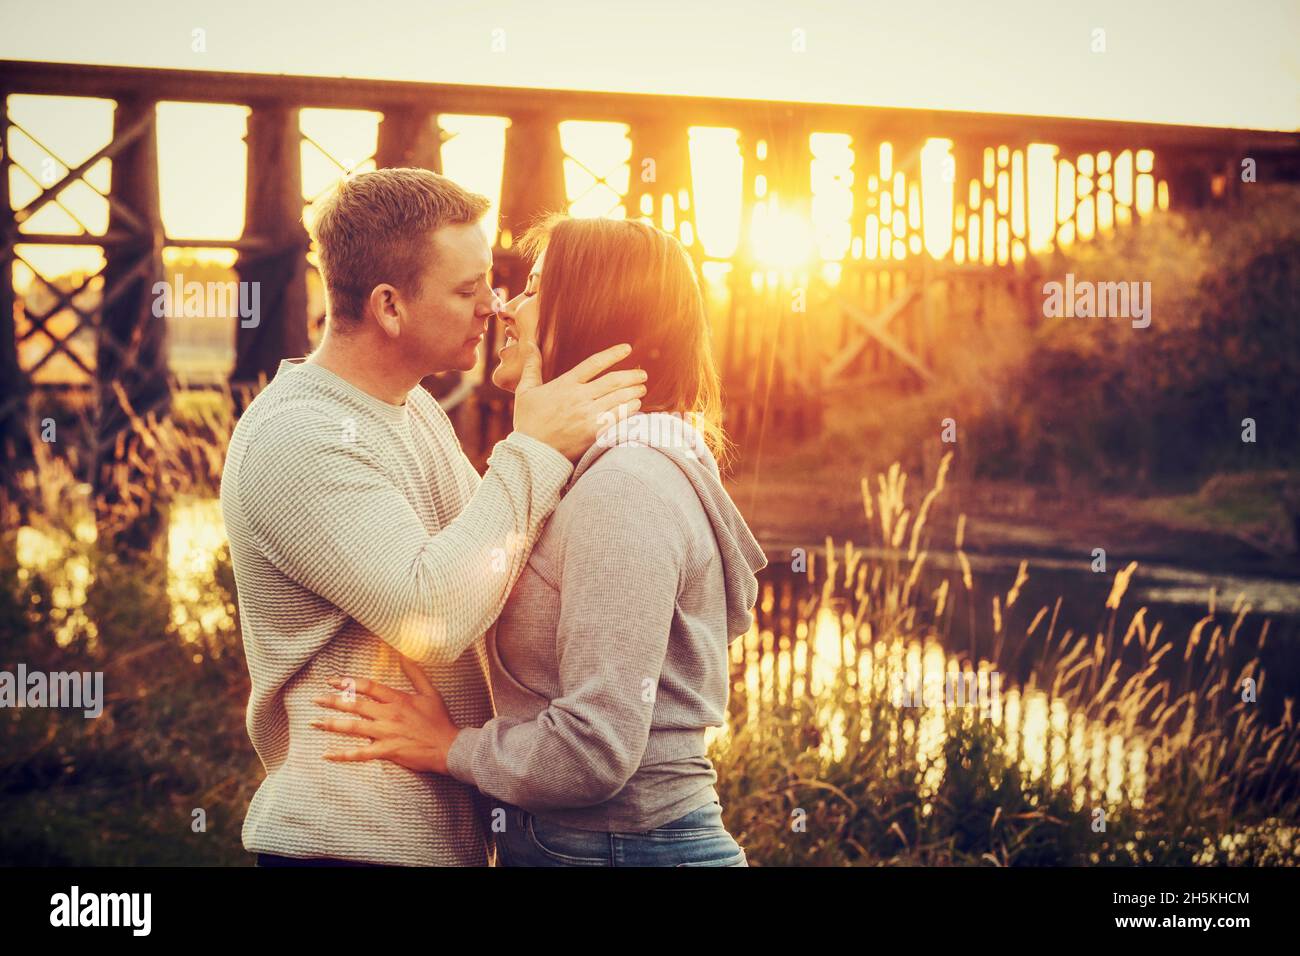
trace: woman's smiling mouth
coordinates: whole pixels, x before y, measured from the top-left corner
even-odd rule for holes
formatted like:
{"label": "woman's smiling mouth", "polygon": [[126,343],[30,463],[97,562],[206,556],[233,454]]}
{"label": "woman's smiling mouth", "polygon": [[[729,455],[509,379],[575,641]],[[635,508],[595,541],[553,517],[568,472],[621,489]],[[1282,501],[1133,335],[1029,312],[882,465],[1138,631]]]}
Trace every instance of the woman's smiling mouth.
{"label": "woman's smiling mouth", "polygon": [[504,341],[498,352],[498,356],[517,343],[518,339],[517,333],[511,324],[507,323],[503,327],[503,337]]}

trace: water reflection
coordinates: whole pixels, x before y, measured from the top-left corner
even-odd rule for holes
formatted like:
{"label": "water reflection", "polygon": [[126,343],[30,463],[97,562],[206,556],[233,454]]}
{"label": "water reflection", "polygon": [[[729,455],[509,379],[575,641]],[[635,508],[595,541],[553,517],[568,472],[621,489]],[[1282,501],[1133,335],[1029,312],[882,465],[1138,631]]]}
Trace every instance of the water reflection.
{"label": "water reflection", "polygon": [[40,528],[25,526],[19,528],[16,537],[17,574],[20,585],[27,586],[36,574],[49,584],[51,606],[47,615],[57,642],[62,647],[68,647],[80,633],[86,635],[88,644],[93,649],[98,640],[97,624],[86,614],[86,604],[93,577],[90,556],[86,548],[96,540],[94,517],[86,516],[72,523],[71,531],[53,527]]}
{"label": "water reflection", "polygon": [[[92,590],[102,574],[101,562],[109,558],[100,548],[100,536],[87,488],[82,488],[55,522],[22,526],[17,530],[15,551],[19,584],[26,586],[37,576],[48,586],[50,605],[46,616],[58,644],[64,648],[81,638],[90,652],[98,651],[99,629],[90,610]],[[228,640],[236,625],[235,610],[224,587],[218,586],[219,565],[226,542],[218,499],[193,497],[179,499],[166,510],[166,596],[170,623],[182,641],[196,646],[195,662],[203,660],[198,650],[216,647]],[[132,563],[145,558],[130,558]]]}
{"label": "water reflection", "polygon": [[183,640],[190,645],[210,645],[212,636],[230,632],[235,626],[234,610],[216,581],[219,556],[227,545],[219,500],[192,498],[173,504],[168,524],[167,589],[172,623]]}
{"label": "water reflection", "polygon": [[[740,706],[746,723],[757,723],[763,713],[788,712],[794,700],[807,695],[814,704],[823,760],[842,760],[850,743],[843,687],[849,688],[861,710],[860,743],[870,738],[872,714],[890,714],[900,705],[899,688],[937,688],[940,694],[925,693],[921,706],[908,706],[901,720],[902,741],[891,737],[891,757],[903,750],[914,754],[921,768],[920,793],[923,798],[933,796],[943,778],[950,717],[961,716],[960,727],[974,720],[989,721],[1002,742],[1007,759],[1031,782],[1047,781],[1053,789],[1069,787],[1076,808],[1124,802],[1141,808],[1146,785],[1147,743],[1137,731],[1127,739],[1112,728],[1069,708],[1066,702],[1036,687],[1000,689],[1008,683],[989,660],[965,668],[935,640],[873,639],[870,626],[824,606],[816,610],[810,641],[806,622],[799,621],[793,641],[756,622],[747,635],[732,645],[734,705]],[[764,585],[759,621],[777,605],[772,584]],[[965,703],[940,689],[971,687],[976,691]],[[709,739],[724,739],[724,731],[714,731]]]}

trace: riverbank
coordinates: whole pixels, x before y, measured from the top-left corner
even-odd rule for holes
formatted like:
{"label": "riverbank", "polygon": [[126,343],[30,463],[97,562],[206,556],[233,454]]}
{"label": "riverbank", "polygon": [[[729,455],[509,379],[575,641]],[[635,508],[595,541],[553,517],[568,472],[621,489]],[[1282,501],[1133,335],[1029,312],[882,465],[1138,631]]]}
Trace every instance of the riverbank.
{"label": "riverbank", "polygon": [[[931,509],[928,524],[937,546],[950,546],[959,515],[965,514],[963,549],[974,554],[1080,562],[1086,568],[1095,548],[1105,548],[1108,566],[1129,562],[1169,564],[1215,573],[1240,574],[1300,580],[1300,555],[1283,495],[1299,480],[1294,472],[1263,471],[1231,476],[1214,476],[1195,493],[1119,494],[1079,488],[1066,492],[1022,482],[966,477],[952,481]],[[864,541],[868,526],[861,496],[862,476],[829,462],[814,476],[798,465],[769,462],[758,469],[742,468],[726,484],[770,558],[788,559],[791,548],[819,548],[826,539]],[[917,503],[926,485],[909,490]]]}

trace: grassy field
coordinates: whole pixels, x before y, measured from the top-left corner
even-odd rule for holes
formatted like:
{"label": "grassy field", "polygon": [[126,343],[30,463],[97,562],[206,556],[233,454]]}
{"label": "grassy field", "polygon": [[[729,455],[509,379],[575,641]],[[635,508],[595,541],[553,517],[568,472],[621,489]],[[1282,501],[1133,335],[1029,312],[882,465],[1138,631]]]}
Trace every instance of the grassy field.
{"label": "grassy field", "polygon": [[[923,495],[907,493],[906,476],[895,469],[865,487],[868,525],[859,541],[893,544],[894,556],[874,563],[838,546],[814,557],[810,575],[820,596],[803,614],[810,628],[823,609],[831,611],[877,667],[843,666],[825,685],[764,704],[755,720],[746,699],[713,744],[726,820],[756,865],[1130,865],[1187,863],[1296,864],[1295,826],[1300,817],[1300,742],[1289,701],[1283,722],[1267,727],[1240,694],[1246,677],[1268,689],[1257,660],[1231,667],[1234,647],[1267,640],[1268,629],[1241,612],[1229,627],[1210,621],[1190,634],[1168,635],[1140,609],[1121,614],[1124,574],[1117,574],[1108,630],[1097,634],[1054,633],[1048,616],[1040,613],[1025,634],[990,633],[991,668],[1001,659],[1032,652],[1037,660],[1028,684],[1010,690],[1022,700],[1043,693],[1090,726],[1138,746],[1146,757],[1139,777],[1068,759],[1068,734],[1047,734],[1045,772],[1034,773],[1024,747],[1008,742],[1009,719],[999,725],[969,707],[922,714],[892,699],[885,661],[908,643],[941,640],[945,608],[970,575],[957,575],[937,596],[913,587],[930,541],[925,517],[944,491],[945,460],[936,485]],[[121,557],[98,546],[73,507],[30,512],[22,536],[7,533],[0,572],[0,663],[50,671],[103,670],[108,691],[105,714],[95,721],[52,710],[10,710],[0,719],[0,861],[12,864],[247,864],[238,837],[243,814],[262,773],[242,726],[247,691],[233,581],[224,547],[212,555],[210,580],[200,594],[177,592],[162,555]],[[47,500],[67,502],[74,494],[67,475],[52,462],[40,485]],[[1172,679],[1157,672],[1166,656],[1186,659]],[[1011,580],[999,607],[1010,607],[1020,586]],[[952,666],[969,671],[980,663],[954,656]]]}
{"label": "grassy field", "polygon": [[[896,467],[863,486],[867,543],[883,547],[886,557],[870,562],[851,544],[824,552],[820,599],[806,607],[794,629],[812,633],[827,607],[843,623],[836,633],[851,637],[835,673],[822,689],[783,697],[761,719],[736,721],[714,750],[728,823],[756,862],[771,865],[1293,865],[1300,861],[1295,825],[1300,818],[1300,744],[1290,699],[1277,726],[1267,726],[1244,690],[1252,681],[1258,695],[1268,686],[1257,655],[1269,638],[1269,622],[1250,619],[1246,605],[1203,617],[1188,634],[1166,634],[1145,608],[1126,608],[1123,599],[1135,566],[1112,570],[1103,628],[1091,634],[1057,630],[1056,609],[1041,607],[1023,633],[1003,633],[1002,622],[1028,580],[1026,565],[992,602],[986,660],[949,652],[937,662],[939,672],[979,675],[1027,658],[1033,662],[1027,679],[998,707],[945,706],[923,710],[900,705],[896,681],[901,669],[915,677],[917,645],[946,645],[946,624],[971,579],[960,522],[954,544],[963,571],[926,596],[915,586],[932,541],[926,523],[945,492],[946,457],[933,487],[923,495],[906,495],[907,476]],[[1035,699],[1051,714],[1036,731],[1029,716]],[[1116,767],[1116,744],[1122,742],[1122,766]],[[1097,761],[1098,740],[1110,752]]]}

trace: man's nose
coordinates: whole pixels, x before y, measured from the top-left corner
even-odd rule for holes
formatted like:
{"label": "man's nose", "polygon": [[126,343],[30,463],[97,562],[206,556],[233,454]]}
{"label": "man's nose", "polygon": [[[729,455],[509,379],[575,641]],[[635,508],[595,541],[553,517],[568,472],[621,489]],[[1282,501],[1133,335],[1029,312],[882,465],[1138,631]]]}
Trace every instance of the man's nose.
{"label": "man's nose", "polygon": [[485,315],[495,314],[503,311],[505,307],[504,300],[505,290],[500,288],[492,289],[492,294],[485,306]]}

